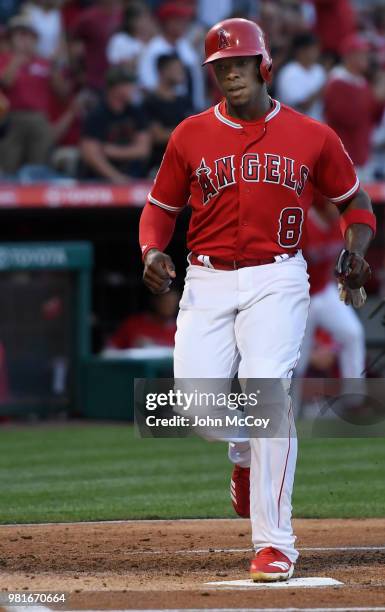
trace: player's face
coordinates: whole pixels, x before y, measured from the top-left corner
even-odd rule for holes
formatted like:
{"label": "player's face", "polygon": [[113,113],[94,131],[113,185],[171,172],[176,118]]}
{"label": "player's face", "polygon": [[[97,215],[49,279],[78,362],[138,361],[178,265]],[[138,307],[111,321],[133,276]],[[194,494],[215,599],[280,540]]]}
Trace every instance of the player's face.
{"label": "player's face", "polygon": [[240,106],[244,106],[257,99],[263,87],[263,82],[259,77],[259,71],[256,57],[252,56],[246,57],[235,57],[218,60],[213,63],[214,70],[219,86],[227,100],[233,107]]}

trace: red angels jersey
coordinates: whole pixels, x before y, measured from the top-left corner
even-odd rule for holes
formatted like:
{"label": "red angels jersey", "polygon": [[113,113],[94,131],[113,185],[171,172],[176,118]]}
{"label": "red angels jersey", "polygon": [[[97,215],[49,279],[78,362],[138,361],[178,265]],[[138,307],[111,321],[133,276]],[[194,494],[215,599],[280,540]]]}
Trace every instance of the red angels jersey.
{"label": "red angels jersey", "polygon": [[188,204],[193,208],[187,239],[188,248],[196,254],[211,256],[231,261],[238,261],[265,258],[295,251],[302,247],[305,216],[313,198],[315,188],[337,205],[351,199],[360,187],[352,162],[340,140],[332,129],[273,100],[271,110],[258,121],[242,121],[232,118],[227,114],[225,101],[183,121],[173,132],[148,200],[152,204],[176,214]]}
{"label": "red angels jersey", "polygon": [[320,292],[332,281],[336,282],[333,273],[334,267],[339,253],[343,247],[343,241],[339,222],[338,218],[328,222],[321,217],[314,208],[310,208],[306,224],[306,233],[304,248],[304,256],[307,262],[307,270],[309,275],[310,293],[313,295]]}

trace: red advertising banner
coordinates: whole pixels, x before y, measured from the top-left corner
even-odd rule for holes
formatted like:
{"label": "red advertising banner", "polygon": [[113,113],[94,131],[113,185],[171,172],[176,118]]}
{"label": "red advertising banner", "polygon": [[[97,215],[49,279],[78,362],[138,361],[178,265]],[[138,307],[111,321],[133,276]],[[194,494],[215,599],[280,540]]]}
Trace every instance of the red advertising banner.
{"label": "red advertising banner", "polygon": [[[0,185],[0,209],[35,208],[45,208],[49,209],[62,208],[96,208],[103,207],[107,208],[120,207],[143,207],[152,184],[150,181],[134,181],[123,186],[114,186],[102,183],[98,184],[75,183],[70,185],[62,185],[51,183],[28,185],[4,184]],[[375,204],[385,204],[385,183],[369,183],[364,186]]]}
{"label": "red advertising banner", "polygon": [[84,184],[60,185],[52,183],[28,185],[21,186],[12,184],[6,184],[0,185],[0,209],[19,208],[86,208],[109,207],[143,207],[152,182],[144,181],[136,181],[123,186],[113,186],[106,184]]}

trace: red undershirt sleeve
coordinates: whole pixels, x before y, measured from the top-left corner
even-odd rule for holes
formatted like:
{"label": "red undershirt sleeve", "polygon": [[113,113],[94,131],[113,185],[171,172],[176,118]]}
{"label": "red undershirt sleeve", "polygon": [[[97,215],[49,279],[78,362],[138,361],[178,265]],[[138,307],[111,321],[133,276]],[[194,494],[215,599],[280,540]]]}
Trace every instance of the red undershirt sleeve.
{"label": "red undershirt sleeve", "polygon": [[150,248],[156,248],[161,251],[164,251],[171,239],[174,231],[177,215],[157,206],[147,202],[143,210],[140,221],[139,230],[139,240],[143,259]]}
{"label": "red undershirt sleeve", "polygon": [[176,141],[181,139],[181,125],[171,135],[165,154],[142,214],[140,222],[139,239],[143,258],[151,248],[156,248],[162,251],[167,247],[173,234],[177,215],[187,204],[190,194],[190,171],[187,163],[179,149]]}

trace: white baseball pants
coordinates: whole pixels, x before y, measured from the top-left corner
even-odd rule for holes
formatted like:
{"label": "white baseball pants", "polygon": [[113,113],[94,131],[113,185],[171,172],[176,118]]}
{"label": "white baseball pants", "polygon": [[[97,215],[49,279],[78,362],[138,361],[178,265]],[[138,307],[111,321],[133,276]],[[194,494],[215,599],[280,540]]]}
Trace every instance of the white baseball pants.
{"label": "white baseball pants", "polygon": [[[231,379],[238,370],[238,378],[290,378],[298,358],[309,306],[308,281],[305,262],[300,252],[294,257],[277,263],[228,271],[222,271],[193,265],[189,266],[177,321],[174,360],[174,378],[218,378]],[[297,443],[290,403],[287,397],[287,438],[253,438],[248,442],[230,444],[230,459],[235,462],[242,456],[244,461],[251,460],[250,493],[250,506],[253,544],[256,550],[272,546],[283,552],[294,562],[298,556],[291,524],[291,502],[297,451]]]}

